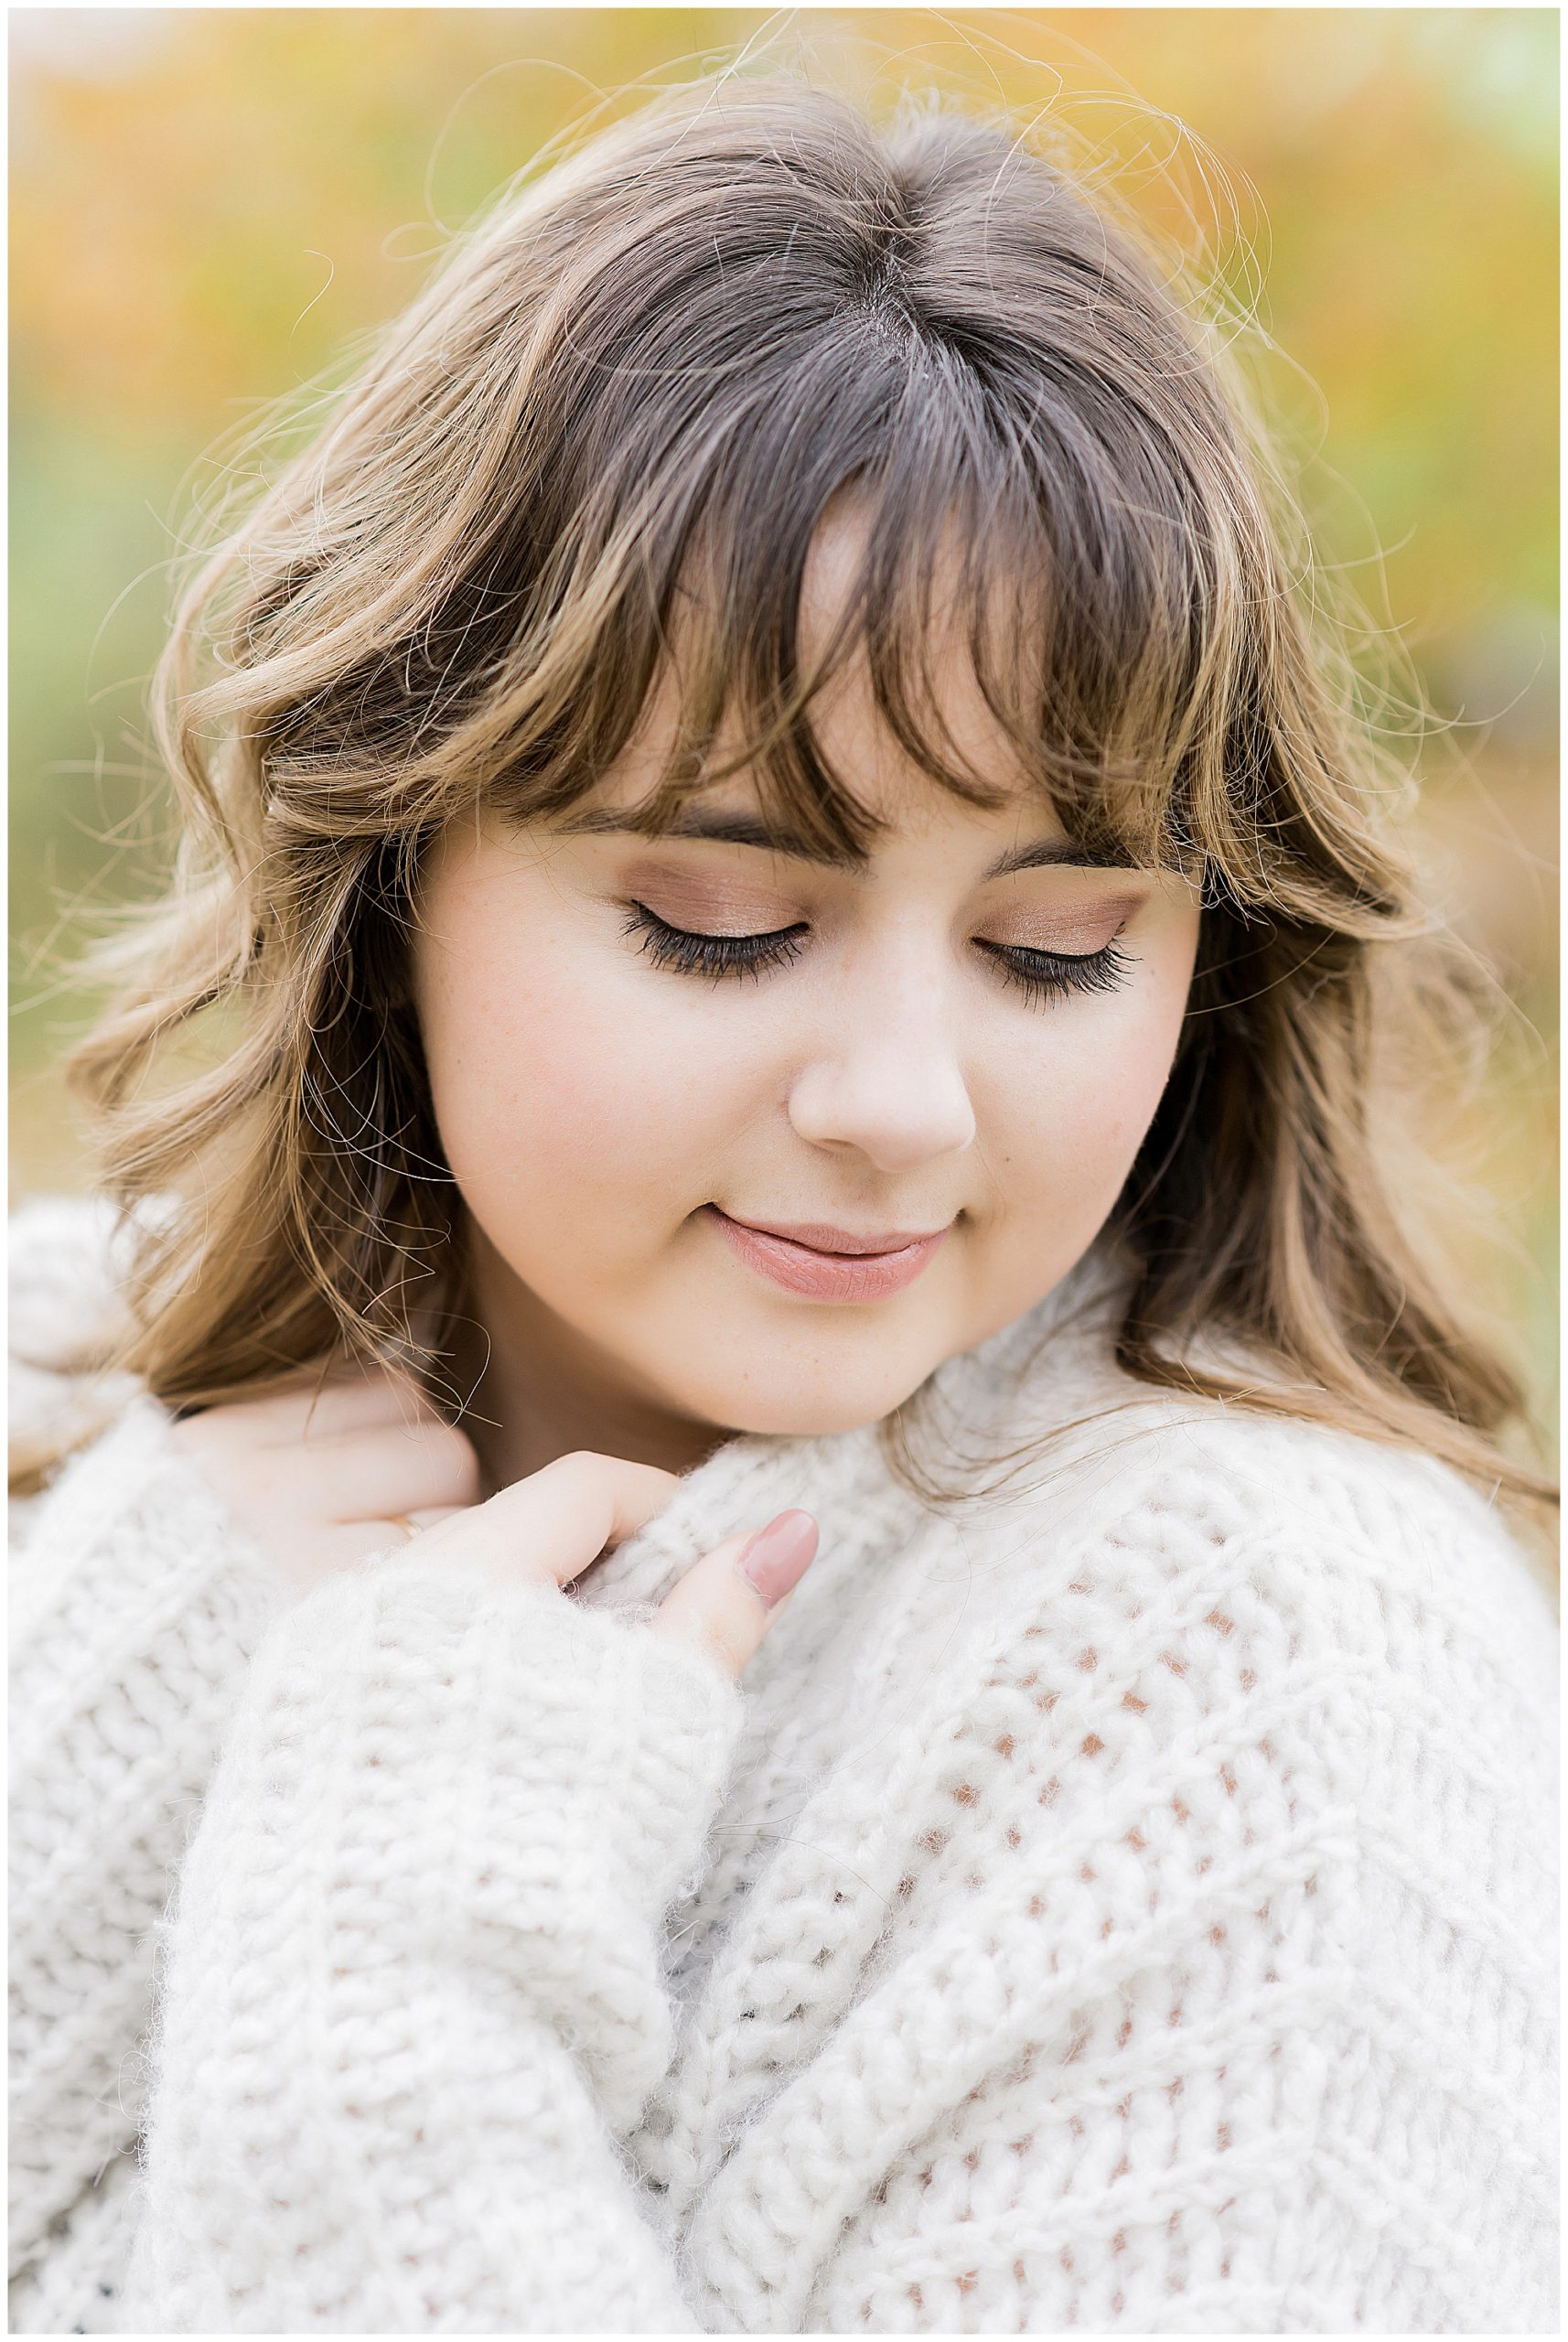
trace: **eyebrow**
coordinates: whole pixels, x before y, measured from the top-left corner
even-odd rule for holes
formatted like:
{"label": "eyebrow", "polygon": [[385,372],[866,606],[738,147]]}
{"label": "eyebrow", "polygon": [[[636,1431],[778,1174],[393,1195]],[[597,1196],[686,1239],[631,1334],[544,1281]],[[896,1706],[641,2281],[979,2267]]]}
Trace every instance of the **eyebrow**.
{"label": "eyebrow", "polygon": [[[618,810],[588,808],[566,818],[559,826],[569,834],[639,835],[656,843],[664,838],[716,842],[757,848],[823,865],[863,873],[871,857],[864,851],[818,842],[792,833],[774,831],[757,817],[743,812],[726,813],[691,807],[681,810],[670,826],[657,832]],[[1112,854],[1099,852],[1067,839],[1038,840],[1004,854],[985,871],[982,883],[1036,867],[1066,867],[1131,872],[1134,865]]]}

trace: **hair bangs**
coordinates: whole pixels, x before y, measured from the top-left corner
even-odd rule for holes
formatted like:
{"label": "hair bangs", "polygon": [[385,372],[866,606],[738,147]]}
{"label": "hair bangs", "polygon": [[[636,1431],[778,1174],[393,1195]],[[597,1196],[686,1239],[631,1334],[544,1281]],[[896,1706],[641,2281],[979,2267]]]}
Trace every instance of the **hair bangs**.
{"label": "hair bangs", "polygon": [[[1197,704],[1235,688],[1201,653],[1202,576],[1183,550],[1184,489],[1174,462],[1131,447],[1111,451],[1122,478],[1144,473],[1141,494],[1114,487],[1112,465],[1068,400],[1020,413],[972,361],[911,331],[896,349],[835,336],[828,366],[819,347],[745,432],[719,447],[693,495],[693,449],[677,442],[670,460],[689,484],[683,528],[643,539],[637,566],[644,588],[639,722],[661,679],[672,682],[677,713],[657,786],[642,810],[650,830],[665,826],[693,794],[745,771],[780,825],[852,856],[867,852],[879,826],[825,747],[813,714],[861,661],[876,712],[911,767],[940,790],[981,809],[1036,794],[1077,842],[1150,865],[1192,868],[1191,791],[1183,788],[1182,745],[1213,727],[1213,711]],[[854,560],[833,577],[831,618],[814,628],[806,623],[813,553],[831,511],[854,512]],[[955,688],[984,711],[980,752],[965,750],[951,722]],[[643,507],[671,521],[676,502],[653,495]],[[822,395],[848,378],[854,395]]]}

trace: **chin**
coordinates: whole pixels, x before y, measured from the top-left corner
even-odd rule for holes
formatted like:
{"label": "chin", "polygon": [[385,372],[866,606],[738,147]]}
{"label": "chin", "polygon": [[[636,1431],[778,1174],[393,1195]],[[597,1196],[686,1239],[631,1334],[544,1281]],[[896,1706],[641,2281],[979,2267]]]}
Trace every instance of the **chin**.
{"label": "chin", "polygon": [[830,1384],[808,1383],[773,1391],[755,1390],[739,1398],[732,1390],[724,1399],[722,1420],[734,1432],[775,1436],[819,1437],[856,1430],[877,1422],[911,1395],[920,1383],[848,1388],[841,1377]]}

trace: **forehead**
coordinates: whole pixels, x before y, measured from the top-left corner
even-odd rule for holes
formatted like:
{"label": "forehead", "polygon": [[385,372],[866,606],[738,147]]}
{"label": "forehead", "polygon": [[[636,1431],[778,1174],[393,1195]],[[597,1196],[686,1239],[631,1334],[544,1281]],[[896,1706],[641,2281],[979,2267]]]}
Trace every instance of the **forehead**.
{"label": "forehead", "polygon": [[[982,809],[1005,822],[1027,818],[1036,829],[1061,827],[1049,800],[986,700],[970,640],[972,622],[956,558],[946,551],[933,564],[916,643],[898,646],[897,710],[886,699],[887,641],[868,635],[865,612],[868,511],[862,500],[843,496],[829,507],[811,543],[795,615],[794,659],[806,683],[800,711],[832,774],[832,796],[854,806],[872,832],[903,830],[972,812],[921,762],[918,748],[935,736],[943,755],[972,783]],[[666,647],[630,736],[594,793],[599,801],[629,808],[651,798],[668,780],[693,708],[714,685],[715,597],[686,586],[678,600]],[[755,694],[730,689],[698,769],[689,771],[682,790],[729,807],[773,797],[777,768]],[[908,736],[911,716],[919,739]]]}
{"label": "forehead", "polygon": [[[996,841],[998,851],[1022,838],[1069,847],[1069,833],[1043,792],[1008,765],[1005,737],[991,741],[984,705],[952,711],[952,729],[996,791],[993,804],[967,805],[940,786],[907,753],[876,706],[863,660],[825,687],[822,704],[813,710],[813,727],[841,777],[839,794],[851,800],[864,834],[864,848],[833,840],[798,820],[752,762],[695,779],[672,803],[667,793],[668,759],[679,716],[674,683],[662,677],[639,732],[587,798],[565,815],[560,826],[572,834],[639,833],[765,847],[851,871],[864,869],[871,857],[899,843],[979,833]],[[717,745],[721,765],[741,746],[737,727],[723,728]]]}
{"label": "forehead", "polygon": [[883,762],[897,742],[875,698],[875,683],[893,667],[916,714],[938,726],[976,772],[999,789],[1023,792],[1030,779],[1005,728],[989,704],[979,669],[1013,679],[1026,662],[1030,614],[1022,577],[1004,608],[993,589],[981,597],[972,564],[966,563],[956,521],[944,529],[925,558],[889,588],[875,568],[870,543],[874,515],[865,497],[844,493],[829,505],[811,541],[802,575],[798,616],[800,655],[806,671],[827,671],[834,678],[824,693],[824,712],[865,735],[866,747]]}

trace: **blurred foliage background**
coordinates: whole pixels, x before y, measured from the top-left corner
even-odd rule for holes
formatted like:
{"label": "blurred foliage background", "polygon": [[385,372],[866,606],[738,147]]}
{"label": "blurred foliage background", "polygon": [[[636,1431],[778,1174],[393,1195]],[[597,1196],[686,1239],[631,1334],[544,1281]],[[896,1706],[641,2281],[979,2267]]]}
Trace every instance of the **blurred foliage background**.
{"label": "blurred foliage background", "polygon": [[1544,1423],[1553,1395],[1557,471],[1557,12],[1546,8],[722,11],[717,9],[48,9],[12,10],[11,1193],[81,1187],[90,1176],[58,1065],[88,1007],[66,965],[84,914],[150,890],[167,843],[159,784],[142,743],[142,690],[162,628],[182,498],[215,439],[331,363],[347,339],[400,307],[450,229],[590,109],[757,48],[877,102],[907,81],[1063,121],[1157,227],[1206,254],[1254,317],[1269,399],[1305,468],[1302,487],[1325,559],[1346,569],[1388,642],[1410,657],[1443,723],[1423,748],[1422,845],[1439,905],[1497,972],[1498,1046],[1484,1094],[1437,1100],[1458,1165],[1496,1197],[1503,1241],[1462,1255],[1479,1297],[1519,1333]]}

